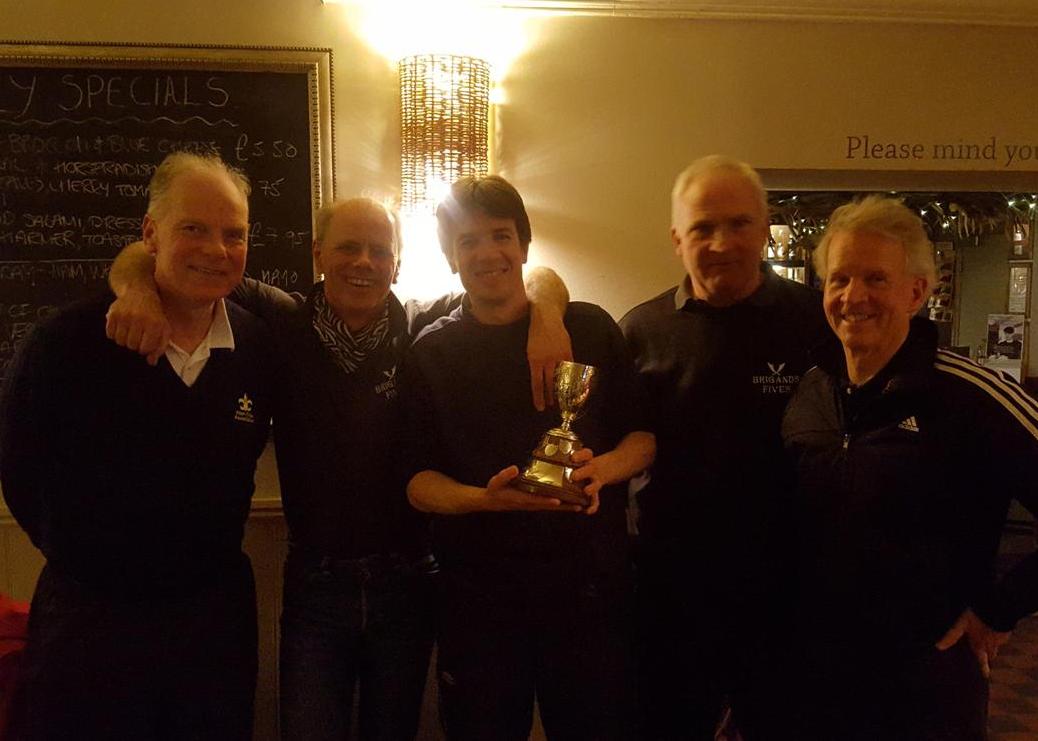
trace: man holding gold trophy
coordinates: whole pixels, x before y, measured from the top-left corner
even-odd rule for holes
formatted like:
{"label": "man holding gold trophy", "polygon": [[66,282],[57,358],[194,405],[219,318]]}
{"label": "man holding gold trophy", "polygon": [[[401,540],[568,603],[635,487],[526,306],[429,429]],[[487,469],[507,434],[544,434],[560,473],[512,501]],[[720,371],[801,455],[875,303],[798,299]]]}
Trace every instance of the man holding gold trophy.
{"label": "man holding gold trophy", "polygon": [[407,494],[415,508],[434,514],[434,548],[442,566],[438,671],[442,720],[451,739],[527,739],[530,730],[535,693],[547,735],[562,738],[627,739],[633,736],[630,600],[626,524],[626,487],[618,486],[653,462],[655,438],[646,431],[635,372],[618,327],[600,307],[571,302],[564,317],[576,362],[561,364],[554,379],[559,410],[537,411],[529,401],[529,370],[524,351],[530,314],[521,276],[532,232],[521,197],[505,179],[490,176],[458,180],[437,212],[441,246],[453,271],[459,274],[468,295],[461,308],[427,328],[412,346],[405,367],[413,476]]}
{"label": "man holding gold trophy", "polygon": [[579,460],[588,454],[577,455],[583,448],[583,443],[571,428],[572,424],[582,413],[594,386],[597,372],[596,367],[570,361],[563,361],[557,366],[554,376],[554,395],[562,417],[562,424],[547,431],[534,451],[529,464],[524,469],[516,484],[520,490],[588,508],[592,503],[592,497],[584,491],[584,487],[572,478]]}

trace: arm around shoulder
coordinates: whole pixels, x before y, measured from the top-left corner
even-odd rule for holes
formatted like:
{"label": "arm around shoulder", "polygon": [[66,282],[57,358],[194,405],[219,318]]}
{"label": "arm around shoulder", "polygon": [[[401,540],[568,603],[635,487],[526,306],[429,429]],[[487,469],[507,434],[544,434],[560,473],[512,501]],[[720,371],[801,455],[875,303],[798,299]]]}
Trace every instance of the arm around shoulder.
{"label": "arm around shoulder", "polygon": [[249,277],[244,277],[241,282],[227,298],[253,314],[268,322],[274,321],[278,317],[294,311],[302,304],[304,297],[298,293],[289,293],[279,288]]}
{"label": "arm around shoulder", "polygon": [[530,303],[530,324],[527,346],[527,354],[531,378],[531,390],[535,408],[542,410],[553,403],[554,371],[559,362],[573,360],[570,336],[563,321],[569,302],[568,290],[557,274],[549,268],[539,267],[528,271],[525,282],[528,299]]}
{"label": "arm around shoulder", "polygon": [[145,356],[150,365],[155,365],[166,349],[172,335],[171,327],[166,318],[154,278],[155,260],[143,241],[138,241],[126,246],[115,259],[109,272],[109,286],[117,298],[110,307],[106,317],[106,336],[117,344]]}
{"label": "arm around shoulder", "polygon": [[567,287],[555,271],[546,267],[540,266],[527,270],[524,282],[528,300],[535,306],[553,309],[560,315],[564,314],[570,299]]}

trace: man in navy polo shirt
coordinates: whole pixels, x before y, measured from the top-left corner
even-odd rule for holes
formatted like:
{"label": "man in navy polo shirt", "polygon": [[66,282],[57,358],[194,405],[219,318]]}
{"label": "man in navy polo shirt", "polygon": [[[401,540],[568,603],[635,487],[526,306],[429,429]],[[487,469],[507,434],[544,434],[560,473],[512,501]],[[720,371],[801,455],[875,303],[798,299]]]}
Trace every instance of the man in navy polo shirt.
{"label": "man in navy polo shirt", "polygon": [[801,375],[809,368],[808,350],[827,335],[818,292],[775,275],[760,259],[769,234],[767,199],[758,174],[746,164],[720,155],[698,159],[678,176],[672,192],[671,241],[686,273],[680,284],[631,310],[620,322],[648,394],[652,429],[657,435],[658,453],[649,484],[637,495],[640,509],[639,606],[641,625],[643,722],[649,739],[711,738],[725,705],[730,703],[746,741],[766,736],[776,686],[769,681],[773,648],[779,644],[791,578],[790,488],[779,433],[782,412]]}

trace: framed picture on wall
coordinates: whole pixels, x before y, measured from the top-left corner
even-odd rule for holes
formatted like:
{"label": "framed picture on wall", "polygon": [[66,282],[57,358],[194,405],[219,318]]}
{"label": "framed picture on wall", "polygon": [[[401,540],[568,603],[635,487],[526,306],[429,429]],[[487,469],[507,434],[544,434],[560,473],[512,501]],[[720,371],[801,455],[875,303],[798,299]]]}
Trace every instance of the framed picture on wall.
{"label": "framed picture on wall", "polygon": [[1010,264],[1007,309],[1011,314],[1026,314],[1029,303],[1029,294],[1031,275],[1031,264],[1022,264],[1016,265]]}
{"label": "framed picture on wall", "polygon": [[991,360],[1020,360],[1023,356],[1024,331],[1025,317],[1021,314],[989,314],[987,326],[987,341],[988,353],[987,357]]}

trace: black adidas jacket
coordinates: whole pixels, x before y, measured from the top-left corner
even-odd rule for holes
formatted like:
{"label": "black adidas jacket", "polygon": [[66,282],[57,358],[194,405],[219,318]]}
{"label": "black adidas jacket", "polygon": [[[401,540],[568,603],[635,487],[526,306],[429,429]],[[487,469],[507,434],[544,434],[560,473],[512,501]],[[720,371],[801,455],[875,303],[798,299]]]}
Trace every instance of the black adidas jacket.
{"label": "black adidas jacket", "polygon": [[967,606],[995,630],[1010,630],[1019,618],[1038,609],[1038,554],[1031,554],[998,583],[994,576],[995,557],[1010,501],[1015,497],[1033,513],[1038,512],[1038,406],[1015,381],[971,361],[936,348],[936,331],[930,321],[915,319],[905,344],[881,372],[858,390],[849,391],[842,349],[837,343],[804,378],[787,409],[783,424],[783,441],[797,468],[801,556],[801,617],[820,632],[861,630],[874,637],[914,644],[936,642]]}

